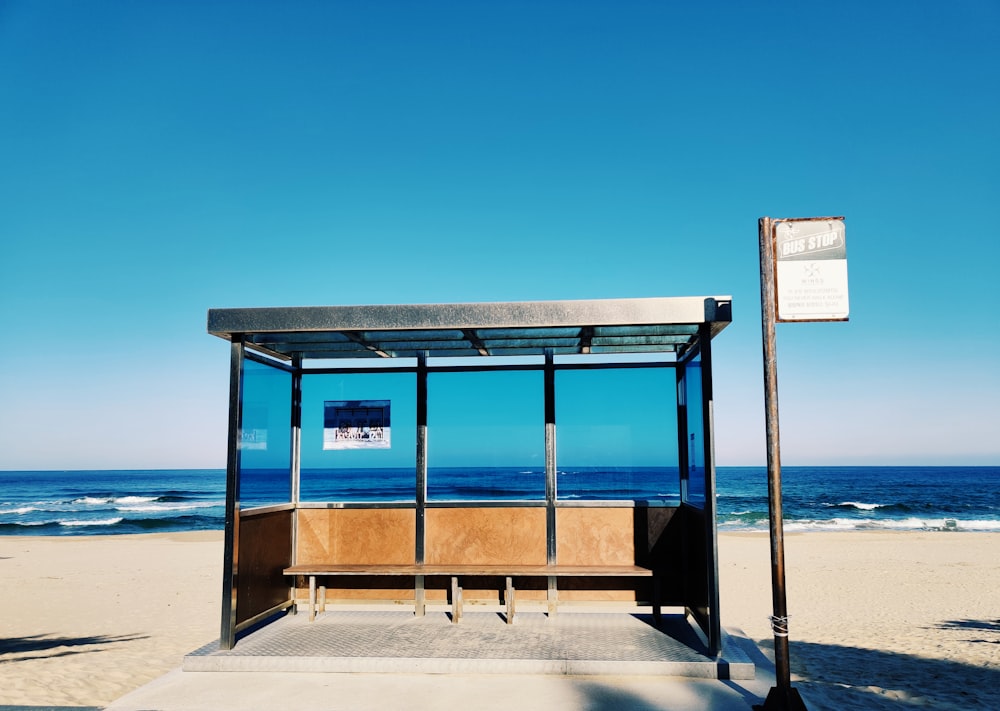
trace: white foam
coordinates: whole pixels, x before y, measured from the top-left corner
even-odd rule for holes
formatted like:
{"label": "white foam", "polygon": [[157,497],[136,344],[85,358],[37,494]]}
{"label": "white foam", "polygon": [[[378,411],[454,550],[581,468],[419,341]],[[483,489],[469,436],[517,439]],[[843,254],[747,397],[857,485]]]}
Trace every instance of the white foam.
{"label": "white foam", "polygon": [[873,521],[872,523],[878,527],[899,530],[932,529],[941,528],[945,527],[945,519],[922,519],[914,517],[903,519],[892,519]]}
{"label": "white foam", "polygon": [[872,510],[886,506],[883,504],[867,503],[847,501],[839,504],[841,506],[848,506],[856,508],[862,510]]}
{"label": "white foam", "polygon": [[840,518],[820,520],[785,521],[784,530],[801,532],[808,531],[878,530],[917,531],[1000,531],[1000,520],[966,520],[946,518],[923,519],[915,517],[902,519],[850,519]]}
{"label": "white foam", "polygon": [[122,521],[124,517],[113,518],[94,520],[79,520],[59,521],[60,525],[70,527],[95,526],[107,526],[114,525]]}
{"label": "white foam", "polygon": [[11,509],[0,510],[0,515],[9,514],[14,514],[21,515],[35,511],[39,510],[35,507],[29,506],[22,507]]}
{"label": "white foam", "polygon": [[200,508],[210,507],[212,504],[192,504],[170,503],[164,503],[160,504],[138,505],[116,506],[115,509],[122,512],[159,512],[182,511]]}
{"label": "white foam", "polygon": [[783,528],[787,531],[851,530],[859,527],[860,521],[852,519],[834,518],[835,519],[818,520],[785,521]]}
{"label": "white foam", "polygon": [[113,500],[107,497],[94,497],[86,496],[72,501],[71,503],[86,505],[101,505],[109,503]]}
{"label": "white foam", "polygon": [[124,497],[118,497],[113,499],[112,501],[117,504],[122,504],[126,505],[152,502],[157,500],[157,497],[143,496],[126,496]]}
{"label": "white foam", "polygon": [[957,527],[961,530],[994,531],[1000,531],[1000,521],[996,520],[972,520],[968,521],[957,521]]}

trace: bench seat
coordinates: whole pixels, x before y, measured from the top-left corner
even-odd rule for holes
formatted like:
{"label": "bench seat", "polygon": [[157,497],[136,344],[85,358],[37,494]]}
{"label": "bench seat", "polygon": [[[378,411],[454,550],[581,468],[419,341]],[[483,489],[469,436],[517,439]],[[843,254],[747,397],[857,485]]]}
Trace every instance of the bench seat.
{"label": "bench seat", "polygon": [[[418,616],[424,615],[423,576],[451,576],[452,598],[452,621],[458,623],[462,615],[462,591],[458,583],[460,577],[504,577],[506,581],[506,620],[508,624],[513,623],[515,611],[515,589],[513,583],[513,577],[654,577],[654,612],[659,616],[658,594],[656,580],[651,569],[635,565],[570,565],[548,564],[540,565],[396,564],[331,564],[323,563],[294,565],[283,570],[285,576],[307,576],[309,580],[309,600],[310,622],[315,618],[317,607],[316,578],[324,576],[413,576],[417,578],[415,611]],[[555,588],[549,584],[549,614],[555,613]],[[320,602],[320,607],[325,607],[325,593]]]}

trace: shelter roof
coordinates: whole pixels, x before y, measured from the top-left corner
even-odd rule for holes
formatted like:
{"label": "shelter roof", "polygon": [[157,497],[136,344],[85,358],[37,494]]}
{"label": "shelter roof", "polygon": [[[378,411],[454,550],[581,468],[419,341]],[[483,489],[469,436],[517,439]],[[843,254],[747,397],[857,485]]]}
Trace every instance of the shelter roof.
{"label": "shelter roof", "polygon": [[247,345],[283,358],[326,359],[369,357],[440,357],[535,355],[551,350],[555,354],[604,354],[670,352],[681,353],[698,341],[700,326],[707,325],[712,338],[731,322],[731,296],[554,301],[303,307],[232,308],[208,310],[208,332],[227,340],[243,337]]}

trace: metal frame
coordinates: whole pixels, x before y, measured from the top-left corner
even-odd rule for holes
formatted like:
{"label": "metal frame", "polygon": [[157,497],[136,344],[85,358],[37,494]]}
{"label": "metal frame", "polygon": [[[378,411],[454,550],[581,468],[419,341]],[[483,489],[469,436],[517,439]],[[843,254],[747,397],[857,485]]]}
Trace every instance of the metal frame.
{"label": "metal frame", "polygon": [[714,436],[714,403],[711,344],[706,332],[698,345],[701,352],[702,427],[704,432],[705,522],[708,559],[707,562],[709,598],[708,602],[711,613],[711,623],[707,631],[709,638],[709,648],[717,653],[721,648],[721,627],[719,615],[720,596],[719,589],[718,558],[718,545],[716,521],[716,478]]}
{"label": "metal frame", "polygon": [[221,620],[220,648],[231,649],[236,642],[236,617],[239,551],[239,536],[240,446],[242,423],[242,406],[245,346],[242,338],[236,338],[231,341],[230,356],[230,383],[227,458],[227,483],[225,525],[224,560]]}
{"label": "metal frame", "polygon": [[[221,646],[230,649],[236,642],[237,585],[239,572],[240,462],[244,363],[248,359],[292,373],[291,506],[297,508],[413,507],[416,511],[416,563],[424,562],[425,509],[454,506],[546,506],[546,560],[556,563],[556,508],[583,504],[557,500],[555,374],[559,370],[619,368],[674,367],[678,372],[678,384],[687,359],[700,351],[705,442],[706,535],[712,628],[707,630],[710,648],[718,652],[721,638],[718,616],[718,580],[714,500],[715,483],[710,341],[732,321],[730,297],[685,297],[575,301],[230,309],[213,309],[208,312],[208,332],[231,342],[230,406],[228,443],[226,527]],[[487,370],[542,370],[544,387],[545,467],[545,501],[436,502],[427,500],[427,375],[432,372],[464,372]],[[317,503],[300,501],[300,469],[302,377],[311,374],[414,372],[417,391],[416,481],[414,502]],[[342,359],[372,359],[372,368],[346,362],[343,367],[307,367],[310,360]],[[587,501],[586,506],[649,506],[639,501]],[[538,363],[506,362],[504,356],[541,356]],[[423,607],[423,580],[416,580],[417,610]],[[415,359],[415,365],[382,365],[393,358]],[[456,364],[444,359],[469,357],[489,362]],[[558,593],[554,578],[549,579],[549,603],[554,604]],[[678,427],[686,424],[685,404],[678,402]],[[640,362],[616,359],[620,354],[639,354]],[[681,458],[681,489],[686,486],[686,466]],[[584,360],[557,360],[565,356],[584,356]],[[290,546],[297,535],[293,516]],[[673,354],[674,360],[656,360],[664,354]]]}

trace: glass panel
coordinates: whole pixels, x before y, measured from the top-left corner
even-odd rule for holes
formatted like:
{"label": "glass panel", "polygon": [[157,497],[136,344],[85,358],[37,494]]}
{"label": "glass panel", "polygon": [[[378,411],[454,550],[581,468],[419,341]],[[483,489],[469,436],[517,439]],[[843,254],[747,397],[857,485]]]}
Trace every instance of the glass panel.
{"label": "glass panel", "polygon": [[355,502],[360,501],[414,501],[416,486],[416,376],[411,373],[389,373],[374,371],[362,373],[304,374],[302,380],[302,414],[300,500],[305,501]]}
{"label": "glass panel", "polygon": [[290,464],[291,460],[291,374],[278,368],[247,359],[244,363],[242,414],[242,436],[240,444],[240,502],[242,508],[247,508],[289,502],[291,498]]}
{"label": "glass panel", "polygon": [[683,381],[685,392],[687,419],[687,455],[688,469],[687,502],[696,506],[703,507],[705,503],[705,444],[703,420],[703,402],[701,357],[700,354],[687,364]]}
{"label": "glass panel", "polygon": [[494,371],[488,372],[432,373],[428,376],[428,500],[506,500],[545,499],[544,436],[544,393],[543,374],[539,371]]}
{"label": "glass panel", "polygon": [[556,371],[557,470],[557,499],[649,500],[676,504],[679,499],[675,374],[672,367]]}

